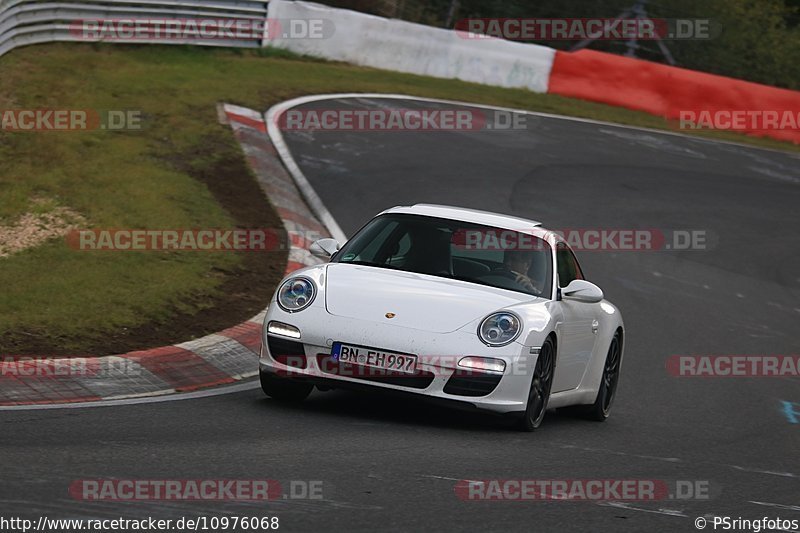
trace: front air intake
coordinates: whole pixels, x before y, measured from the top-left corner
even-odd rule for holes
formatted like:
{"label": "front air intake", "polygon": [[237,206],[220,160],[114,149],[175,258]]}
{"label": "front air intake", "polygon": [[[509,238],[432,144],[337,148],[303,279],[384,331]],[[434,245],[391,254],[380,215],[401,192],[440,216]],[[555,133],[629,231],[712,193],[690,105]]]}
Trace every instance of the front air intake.
{"label": "front air intake", "polygon": [[293,368],[304,369],[307,367],[307,361],[303,344],[299,342],[268,335],[268,347],[270,355],[277,362]]}

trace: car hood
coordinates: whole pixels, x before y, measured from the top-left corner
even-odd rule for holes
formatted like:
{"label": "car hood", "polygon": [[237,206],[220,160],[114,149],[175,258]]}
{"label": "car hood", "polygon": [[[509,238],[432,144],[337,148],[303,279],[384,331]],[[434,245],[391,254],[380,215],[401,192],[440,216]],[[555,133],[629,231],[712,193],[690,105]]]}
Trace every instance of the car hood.
{"label": "car hood", "polygon": [[[456,280],[375,267],[334,263],[328,266],[325,287],[326,309],[332,315],[374,322],[387,323],[398,326],[440,333],[452,332],[496,310],[533,299],[529,295]],[[395,313],[392,319],[386,317],[386,313]]]}

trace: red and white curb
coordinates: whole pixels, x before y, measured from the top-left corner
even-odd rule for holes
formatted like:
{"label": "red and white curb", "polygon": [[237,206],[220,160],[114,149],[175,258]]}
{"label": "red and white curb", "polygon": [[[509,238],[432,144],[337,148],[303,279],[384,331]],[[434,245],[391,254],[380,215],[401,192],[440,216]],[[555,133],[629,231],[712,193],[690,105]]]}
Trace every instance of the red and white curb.
{"label": "red and white curb", "polygon": [[[265,310],[247,321],[224,330],[198,339],[174,345],[104,357],[40,358],[30,357],[0,358],[0,408],[5,407],[126,400],[189,392],[238,382],[256,376],[258,372],[258,355],[261,344],[261,327]],[[277,210],[289,235],[290,249],[286,273],[321,261],[308,253],[308,245],[316,238],[331,236],[307,205],[293,179],[285,170],[268,136],[263,116],[255,110],[224,104],[219,107],[221,120],[230,125],[246,156],[259,183]]]}

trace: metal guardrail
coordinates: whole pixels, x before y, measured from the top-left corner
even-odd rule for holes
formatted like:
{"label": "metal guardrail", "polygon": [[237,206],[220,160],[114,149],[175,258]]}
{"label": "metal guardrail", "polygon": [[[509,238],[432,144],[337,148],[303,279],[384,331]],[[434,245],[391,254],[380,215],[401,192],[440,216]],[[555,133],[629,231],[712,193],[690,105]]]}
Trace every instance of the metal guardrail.
{"label": "metal guardrail", "polygon": [[[24,0],[0,0],[0,56],[15,48],[26,45],[57,41],[102,42],[102,38],[93,38],[82,35],[76,35],[75,24],[85,20],[112,19],[155,19],[170,20],[229,19],[251,21],[264,21],[267,17],[268,1],[228,0],[116,0],[65,2],[55,2]],[[253,48],[262,47],[263,38],[229,39],[204,39],[190,36],[186,39],[156,38],[135,38],[129,39],[115,38],[112,42],[129,43],[176,44]]]}

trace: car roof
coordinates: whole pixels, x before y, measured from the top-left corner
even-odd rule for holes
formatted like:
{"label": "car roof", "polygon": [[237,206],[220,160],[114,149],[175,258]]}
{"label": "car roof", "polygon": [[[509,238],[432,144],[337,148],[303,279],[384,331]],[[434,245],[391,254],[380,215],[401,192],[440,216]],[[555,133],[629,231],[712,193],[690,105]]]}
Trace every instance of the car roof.
{"label": "car roof", "polygon": [[468,222],[526,233],[536,227],[541,227],[541,223],[533,220],[480,210],[450,206],[430,204],[416,204],[412,206],[397,206],[384,211],[380,214],[398,213],[405,214],[412,214]]}

